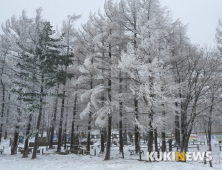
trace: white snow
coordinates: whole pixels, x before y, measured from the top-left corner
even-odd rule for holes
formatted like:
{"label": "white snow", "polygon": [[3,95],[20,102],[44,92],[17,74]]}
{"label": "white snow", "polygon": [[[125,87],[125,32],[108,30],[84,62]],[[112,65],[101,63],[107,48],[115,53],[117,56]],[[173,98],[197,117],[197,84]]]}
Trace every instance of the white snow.
{"label": "white snow", "polygon": [[[165,162],[145,162],[145,155],[142,155],[142,161],[139,161],[139,155],[130,156],[128,149],[134,149],[134,146],[125,146],[124,149],[125,159],[122,159],[118,152],[118,147],[111,147],[111,155],[112,159],[108,161],[104,161],[104,155],[99,154],[100,148],[96,148],[96,156],[70,154],[66,155],[59,155],[52,151],[43,151],[49,153],[45,155],[38,154],[36,159],[32,160],[31,158],[31,154],[26,158],[22,158],[22,154],[10,155],[10,147],[8,146],[9,140],[3,141],[1,146],[5,146],[5,150],[3,154],[0,154],[0,170],[63,170],[109,170],[147,170],[145,169],[154,170],[207,170],[222,169],[222,150],[220,153],[219,148],[214,147],[215,140],[212,144],[213,148],[213,158],[212,162],[214,167],[210,169],[208,161],[206,165],[201,162]],[[200,145],[200,150],[203,151],[207,150],[207,145]],[[94,149],[91,149],[91,155],[94,155]],[[196,151],[196,149],[193,149],[189,151]],[[19,146],[24,146],[20,144]]]}

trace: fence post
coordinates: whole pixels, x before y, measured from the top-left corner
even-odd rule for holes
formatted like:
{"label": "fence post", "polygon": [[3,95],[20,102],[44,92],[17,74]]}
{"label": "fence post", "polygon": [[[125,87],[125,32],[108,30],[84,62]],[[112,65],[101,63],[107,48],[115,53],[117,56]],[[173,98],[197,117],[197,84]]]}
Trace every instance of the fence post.
{"label": "fence post", "polygon": [[220,147],[220,152],[221,150],[221,145]]}
{"label": "fence post", "polygon": [[94,156],[96,156],[96,149],[94,149]]}

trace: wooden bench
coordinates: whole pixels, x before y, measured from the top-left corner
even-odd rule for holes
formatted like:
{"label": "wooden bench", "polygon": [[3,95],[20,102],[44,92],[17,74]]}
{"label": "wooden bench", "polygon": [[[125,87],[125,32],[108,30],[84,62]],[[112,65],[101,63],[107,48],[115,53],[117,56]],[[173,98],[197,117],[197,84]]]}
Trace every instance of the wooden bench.
{"label": "wooden bench", "polygon": [[[38,142],[38,146],[37,144],[38,147],[43,146],[49,146],[49,142]],[[34,147],[34,142],[29,142],[29,147]],[[58,142],[53,142],[52,145],[58,145]]]}
{"label": "wooden bench", "polygon": [[[48,151],[49,147],[50,146],[46,146],[46,151]],[[52,149],[55,149],[55,146],[52,146]]]}
{"label": "wooden bench", "polygon": [[215,144],[215,147],[219,147],[222,146],[222,144]]}
{"label": "wooden bench", "polygon": [[135,150],[128,150],[130,153],[130,155],[134,155]]}
{"label": "wooden bench", "polygon": [[94,149],[92,148],[96,147],[100,148],[100,145],[91,145],[91,149]]}
{"label": "wooden bench", "polygon": [[[84,154],[86,151],[86,149],[81,148],[84,146],[80,145],[73,145],[73,148],[70,149],[71,154],[72,153],[76,153],[77,151],[77,154],[81,154],[80,153]],[[69,145],[69,147],[70,147],[70,146]],[[75,148],[75,149],[74,150],[74,148]]]}
{"label": "wooden bench", "polygon": [[[147,147],[147,143],[141,142],[139,144],[144,146],[144,143]],[[160,146],[160,143],[157,143],[157,146]],[[153,143],[154,148],[155,147],[155,143]]]}
{"label": "wooden bench", "polygon": [[215,147],[219,147],[221,152],[222,149],[222,145],[220,144],[215,144]]}
{"label": "wooden bench", "polygon": [[69,152],[74,153],[76,154],[77,151],[77,154],[84,154],[82,155],[86,154],[86,149],[73,149]]}
{"label": "wooden bench", "polygon": [[64,151],[66,152],[58,152],[59,155],[65,155],[69,154],[69,151]]}
{"label": "wooden bench", "polygon": [[188,146],[188,148],[197,148],[199,151],[199,145],[195,146]]}
{"label": "wooden bench", "polygon": [[[134,155],[136,151],[134,150],[128,150],[130,153],[130,155]],[[143,154],[144,154],[144,150],[140,150],[140,153]]]}
{"label": "wooden bench", "polygon": [[[18,153],[19,151],[22,155],[24,151],[24,148],[20,147],[18,149]],[[28,148],[28,154],[32,153],[32,149],[34,148]],[[37,152],[38,154],[38,149]],[[40,151],[39,152],[40,154]]]}
{"label": "wooden bench", "polygon": [[[81,142],[81,145],[87,145],[87,142]],[[93,142],[91,140],[90,145],[93,145]]]}
{"label": "wooden bench", "polygon": [[202,145],[202,142],[205,146],[205,141],[193,141],[188,143],[191,145],[198,145],[196,144]]}

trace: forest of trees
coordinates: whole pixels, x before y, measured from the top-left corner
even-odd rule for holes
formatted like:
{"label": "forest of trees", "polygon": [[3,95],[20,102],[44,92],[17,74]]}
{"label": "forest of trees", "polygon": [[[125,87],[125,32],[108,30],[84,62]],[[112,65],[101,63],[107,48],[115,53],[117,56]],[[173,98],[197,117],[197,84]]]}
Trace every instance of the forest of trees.
{"label": "forest of trees", "polygon": [[[100,129],[101,135],[101,151],[104,152],[104,132],[107,132],[105,160],[110,159],[112,129],[119,129],[119,152],[123,153],[123,135],[129,132],[135,135],[135,151],[139,151],[139,134],[146,134],[148,138],[148,152],[153,152],[153,142],[157,145],[156,139],[159,133],[162,139],[162,152],[166,149],[165,137],[167,132],[174,132],[175,140],[181,152],[188,150],[188,141],[193,129],[197,127],[205,127],[209,141],[209,150],[211,150],[211,136],[212,126],[221,123],[222,79],[222,20],[218,22],[216,37],[217,47],[201,47],[191,42],[187,35],[187,26],[179,20],[173,21],[171,13],[167,8],[161,6],[158,0],[121,0],[115,3],[111,0],[106,0],[104,7],[104,12],[91,13],[87,23],[82,24],[81,28],[75,28],[75,22],[82,16],[75,14],[69,16],[62,22],[62,27],[54,31],[49,21],[41,16],[42,8],[37,9],[35,18],[29,18],[24,10],[19,17],[13,16],[1,25],[2,33],[0,37],[0,99],[0,139],[7,139],[9,135],[13,135],[15,142],[20,134],[27,135],[35,132],[35,145],[32,158],[36,158],[38,137],[46,133],[50,137],[50,148],[52,148],[52,140],[54,132],[58,132],[58,143],[57,152],[61,151],[61,143],[63,134],[71,133],[71,146],[73,145],[75,133],[87,132],[87,150],[90,151],[90,134],[92,129]],[[27,150],[28,137],[25,143]],[[15,148],[18,143],[14,142]]]}

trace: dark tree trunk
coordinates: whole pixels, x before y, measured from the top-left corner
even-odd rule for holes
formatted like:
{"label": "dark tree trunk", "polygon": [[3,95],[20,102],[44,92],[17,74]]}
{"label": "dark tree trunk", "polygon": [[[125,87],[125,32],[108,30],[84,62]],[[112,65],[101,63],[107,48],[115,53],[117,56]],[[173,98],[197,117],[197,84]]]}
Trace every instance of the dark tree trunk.
{"label": "dark tree trunk", "polygon": [[[105,141],[104,128],[101,128],[101,132],[100,130],[101,136],[101,141],[100,139],[101,143],[101,149],[100,153],[104,153],[104,148],[105,144],[104,146]],[[103,107],[104,105],[104,98],[105,100],[104,92],[101,97],[102,103]],[[103,50],[102,55],[104,61],[105,56],[105,52]],[[102,74],[104,74],[104,65],[102,68]],[[102,84],[103,83],[104,86],[105,80],[103,80]],[[104,42],[102,42],[102,43],[104,47]]]}
{"label": "dark tree trunk", "polygon": [[[88,121],[88,133],[87,133],[87,154],[90,154],[90,141],[91,141],[90,136],[91,135],[90,132],[91,132],[91,111],[90,111],[90,113],[89,113],[89,121]],[[90,104],[90,107],[91,107],[91,104]],[[91,109],[90,110],[91,110]]]}
{"label": "dark tree trunk", "polygon": [[209,147],[209,151],[212,151],[211,140],[211,123],[212,125],[211,121],[210,123],[211,119],[209,116],[208,129],[208,137],[209,141],[208,142]]}
{"label": "dark tree trunk", "polygon": [[101,149],[100,153],[104,153],[104,131],[102,127],[101,132]]}
{"label": "dark tree trunk", "polygon": [[5,106],[5,87],[1,78],[2,92],[2,104],[1,108],[2,106],[1,111],[1,120],[0,135],[0,145],[1,143],[1,139],[3,135],[2,136],[3,132],[3,121]]}
{"label": "dark tree trunk", "polygon": [[[92,115],[91,104],[92,104],[90,101],[90,110],[89,115],[88,126],[87,141],[87,154],[90,154],[90,144],[91,138],[90,140],[91,130],[91,123]],[[91,74],[90,90],[91,89],[93,89],[93,83],[92,78],[93,78]],[[93,61],[92,59],[92,63],[93,65]]]}
{"label": "dark tree trunk", "polygon": [[67,143],[66,139],[67,141],[66,127],[64,130],[64,136],[63,134],[64,138],[64,149],[66,150]]}
{"label": "dark tree trunk", "polygon": [[14,137],[13,150],[11,154],[13,154],[11,155],[17,154],[18,138],[18,133],[19,135],[18,129],[19,131],[19,126],[16,126],[16,129],[14,133]]}
{"label": "dark tree trunk", "polygon": [[[105,160],[110,160],[110,155],[111,141],[111,137],[112,121],[112,113],[108,114],[108,131],[107,142],[106,153]],[[111,51],[111,44],[109,44],[109,54],[110,62],[109,73],[108,88],[108,99],[110,103],[110,108],[111,106],[111,83],[112,85],[111,80],[111,60],[112,56]]]}
{"label": "dark tree trunk", "polygon": [[[165,111],[162,112],[163,122],[163,128],[161,133],[162,143],[162,152],[165,152],[166,150],[166,142],[165,135],[166,137],[165,132]],[[163,106],[164,108],[164,105]]]}
{"label": "dark tree trunk", "polygon": [[175,118],[175,140],[178,146],[180,146],[180,131],[179,126],[180,128],[179,119],[179,115],[176,115]]}
{"label": "dark tree trunk", "polygon": [[123,151],[123,140],[122,127],[122,122],[120,119],[119,124],[119,143],[120,147],[119,150],[121,154]]}
{"label": "dark tree trunk", "polygon": [[57,85],[56,96],[54,110],[53,121],[51,127],[51,131],[50,135],[51,137],[50,138],[49,149],[52,149],[53,145],[54,132],[54,128],[56,123],[57,110],[58,98],[59,86],[59,82]]}
{"label": "dark tree trunk", "polygon": [[74,102],[73,115],[72,123],[71,134],[71,138],[70,151],[72,148],[74,143],[74,139],[75,133],[74,135],[75,129],[75,118],[77,106],[76,108],[77,96],[77,94],[75,94]]}
{"label": "dark tree trunk", "polygon": [[153,150],[153,130],[151,130],[153,129],[149,130],[148,137],[148,152],[152,152]]}
{"label": "dark tree trunk", "polygon": [[60,118],[59,130],[58,143],[57,152],[60,152],[61,151],[62,137],[63,139],[62,134],[62,127],[63,121],[64,109],[65,95],[65,90],[64,88],[63,93],[62,104]]}
{"label": "dark tree trunk", "polygon": [[[40,105],[38,117],[37,124],[37,129],[38,131],[35,136],[35,140],[34,147],[32,155],[32,159],[35,159],[36,158],[36,154],[38,145],[38,141],[39,131],[40,125],[42,114],[42,108],[43,98],[41,95],[40,100]],[[43,95],[43,86],[41,86],[41,89],[40,94]],[[42,76],[42,78],[41,82],[44,83],[44,76]]]}
{"label": "dark tree trunk", "polygon": [[[123,138],[122,129],[123,131],[122,124],[122,105],[123,105],[122,101],[122,97],[119,97],[119,115],[120,113],[119,118],[119,145],[120,149],[119,147],[119,152],[122,153],[124,159],[123,148]],[[122,76],[120,71],[119,76],[119,96],[122,96]]]}
{"label": "dark tree trunk", "polygon": [[[24,150],[22,158],[27,158],[28,156],[28,137],[25,141],[24,146]],[[26,136],[30,133],[31,125],[32,118],[32,114],[30,114],[29,117],[28,126],[27,127]]]}
{"label": "dark tree trunk", "polygon": [[66,151],[67,145],[67,132],[65,128],[64,133],[64,148]]}
{"label": "dark tree trunk", "polygon": [[153,128],[152,124],[153,120],[153,111],[152,108],[149,114],[149,124],[148,139],[148,151],[150,154],[153,150]]}
{"label": "dark tree trunk", "polygon": [[20,109],[21,108],[17,108],[17,114],[18,112],[17,121],[17,126],[16,124],[14,135],[14,140],[13,147],[11,151],[13,151],[11,153],[12,155],[17,154],[18,139],[20,125],[19,127],[18,123],[19,124],[22,113]]}
{"label": "dark tree trunk", "polygon": [[[7,109],[6,122],[7,126],[8,125],[9,121],[9,116],[10,108],[10,104]],[[7,127],[5,129],[5,133],[4,138],[6,141],[7,137]],[[8,100],[10,103],[10,96],[11,96],[9,93]]]}
{"label": "dark tree trunk", "polygon": [[192,107],[192,116],[189,121],[189,125],[187,122],[187,117],[184,116],[185,114],[182,116],[181,114],[181,117],[183,117],[183,120],[181,120],[181,126],[183,123],[183,127],[182,125],[181,130],[183,129],[182,133],[182,137],[181,146],[180,148],[181,152],[187,152],[188,150],[188,144],[191,132],[192,132],[193,127],[195,118],[196,118],[196,110],[197,102],[197,98],[196,98],[193,106]]}
{"label": "dark tree trunk", "polygon": [[186,152],[185,147],[186,143],[185,145],[186,142],[184,141],[188,140],[185,138],[187,138],[186,133],[187,116],[186,112],[184,108],[184,106],[185,105],[181,104],[181,134],[182,136],[180,148],[181,152],[185,151]]}
{"label": "dark tree trunk", "polygon": [[[67,121],[68,117],[68,111],[67,109],[66,118],[65,125],[64,134],[65,140],[64,145],[64,149],[66,149],[67,145],[67,123],[68,119]],[[68,99],[67,101],[67,106],[68,104]]]}
{"label": "dark tree trunk", "polygon": [[52,149],[53,145],[54,131],[54,126],[52,126],[50,132],[51,130],[50,136],[49,149]]}
{"label": "dark tree trunk", "polygon": [[208,141],[209,151],[212,151],[211,140],[212,125],[212,116],[213,106],[214,96],[212,99],[212,102],[209,113],[211,114],[209,114],[208,125]]}
{"label": "dark tree trunk", "polygon": [[158,152],[158,146],[157,137],[158,139],[157,129],[155,127],[154,132],[154,138],[155,148],[155,152]]}
{"label": "dark tree trunk", "polygon": [[162,144],[162,152],[165,152],[166,150],[166,145],[165,132],[161,132]]}
{"label": "dark tree trunk", "polygon": [[[7,138],[7,128],[5,129],[4,140],[8,139]],[[6,121],[6,123],[7,123],[7,122]]]}
{"label": "dark tree trunk", "polygon": [[45,122],[44,124],[45,116],[45,112],[43,112],[42,127],[41,136],[42,138],[43,136],[44,130],[44,126]]}
{"label": "dark tree trunk", "polygon": [[[51,127],[49,127],[49,122],[48,125],[49,128],[47,128],[47,137],[49,137],[51,132]],[[49,115],[49,117],[50,117],[50,116]]]}
{"label": "dark tree trunk", "polygon": [[[135,132],[134,137],[135,135],[135,150],[137,154],[139,151],[139,142],[138,144],[139,138],[138,125],[135,125]],[[138,100],[137,100],[135,95],[134,102],[135,113],[135,117],[138,121]]]}
{"label": "dark tree trunk", "polygon": [[[177,145],[180,146],[180,125],[179,118],[179,114],[176,110],[175,121],[175,135],[174,133],[175,137],[175,140]],[[175,106],[178,107],[178,103],[176,101]]]}
{"label": "dark tree trunk", "polygon": [[111,127],[112,129],[111,125],[112,121],[112,117],[113,116],[109,115],[108,120],[108,133],[107,140],[106,153],[105,160],[110,160],[110,155],[111,141]]}

